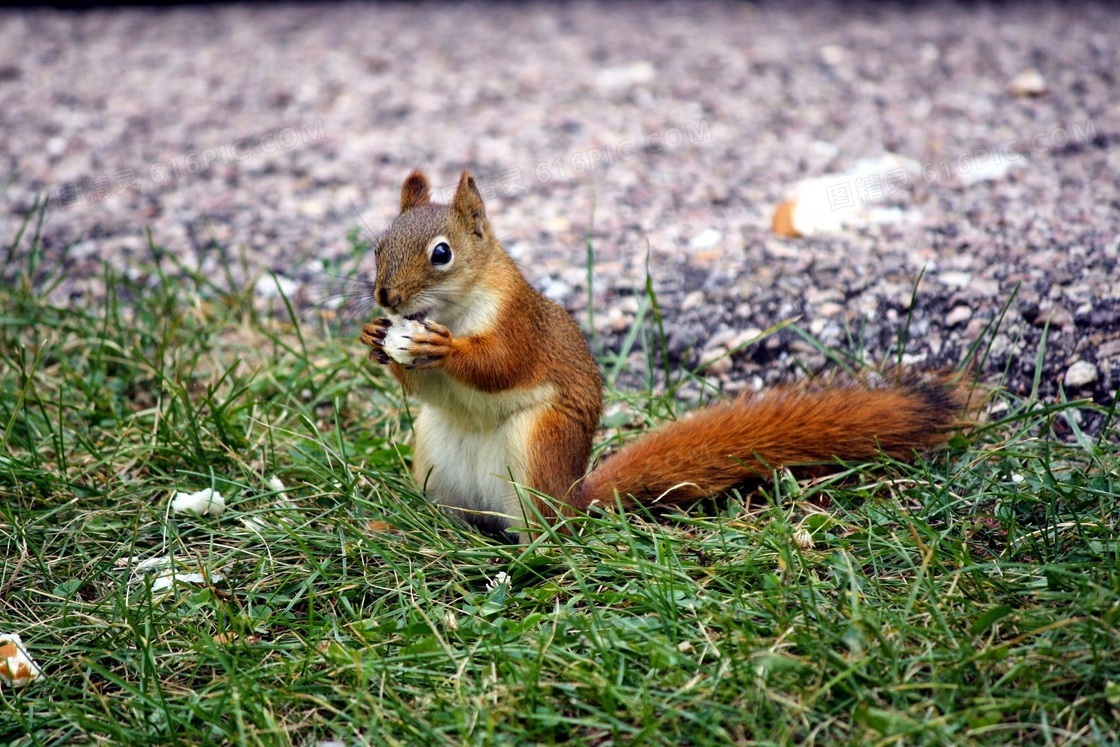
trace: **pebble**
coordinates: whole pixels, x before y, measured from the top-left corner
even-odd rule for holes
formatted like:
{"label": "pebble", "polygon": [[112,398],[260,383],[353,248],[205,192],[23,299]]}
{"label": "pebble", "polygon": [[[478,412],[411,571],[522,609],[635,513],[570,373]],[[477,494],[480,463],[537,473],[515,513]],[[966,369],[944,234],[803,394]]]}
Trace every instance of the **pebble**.
{"label": "pebble", "polygon": [[610,329],[616,333],[620,333],[629,329],[634,320],[633,315],[627,313],[620,308],[616,306],[609,309],[607,319],[607,323]]}
{"label": "pebble", "polygon": [[257,296],[263,299],[271,299],[279,297],[281,294],[290,300],[294,298],[300,287],[296,281],[279,274],[275,275],[267,274],[261,276],[255,284],[254,289]]}
{"label": "pebble", "polygon": [[1103,358],[1120,358],[1120,338],[1118,338],[1101,343],[1097,349],[1097,353],[1098,359]]}
{"label": "pebble", "polygon": [[956,176],[962,185],[967,187],[983,182],[998,181],[1004,178],[1013,170],[1024,168],[1030,163],[1025,159],[1017,160],[1000,160],[999,162],[989,161],[982,163],[970,164],[966,170],[958,169]]}
{"label": "pebble", "polygon": [[843,294],[839,289],[826,287],[826,288],[809,287],[805,292],[804,296],[807,302],[814,305],[821,304],[828,301],[835,302],[843,301]]}
{"label": "pebble", "polygon": [[700,325],[685,322],[669,330],[668,348],[671,354],[678,357],[683,357],[690,349],[695,349],[704,330]]}
{"label": "pebble", "polygon": [[1064,379],[1065,386],[1070,389],[1078,389],[1086,387],[1097,382],[1099,375],[1097,367],[1091,362],[1080,360],[1071,365],[1067,370]]}
{"label": "pebble", "polygon": [[615,306],[619,311],[631,316],[637,313],[640,307],[640,302],[637,296],[632,295],[630,296],[626,296],[619,300]]}
{"label": "pebble", "polygon": [[840,45],[830,44],[822,46],[819,50],[820,60],[830,66],[834,67],[844,64],[848,58],[848,50]]}
{"label": "pebble", "polygon": [[762,335],[762,331],[756,328],[747,328],[742,330],[737,331],[730,339],[726,341],[725,345],[728,350],[733,350],[741,348]]}
{"label": "pebble", "polygon": [[1008,84],[1008,91],[1014,95],[1027,97],[1041,95],[1047,92],[1047,83],[1040,71],[1035,68],[1029,68],[1016,75]]}
{"label": "pebble", "polygon": [[648,61],[641,60],[627,65],[622,66],[605,68],[598,71],[595,76],[595,85],[602,91],[607,92],[653,81],[656,77],[657,72],[653,64]]}
{"label": "pebble", "polygon": [[952,271],[948,271],[940,274],[939,279],[946,286],[959,289],[969,286],[972,279],[972,275],[966,272]]}
{"label": "pebble", "polygon": [[683,313],[703,306],[705,302],[705,296],[703,291],[690,291],[684,298],[681,303],[680,309]]}
{"label": "pebble", "polygon": [[551,278],[540,291],[548,298],[558,302],[562,302],[570,296],[573,292],[572,286],[562,280],[555,278]]}
{"label": "pebble", "polygon": [[988,325],[987,320],[980,318],[973,318],[968,323],[963,333],[963,338],[967,340],[975,340],[985,329]]}
{"label": "pebble", "polygon": [[721,377],[729,373],[733,367],[733,362],[731,356],[726,354],[728,350],[720,348],[705,354],[705,360],[712,361],[702,369],[707,374]]}
{"label": "pebble", "polygon": [[969,321],[972,316],[972,311],[970,307],[963,305],[959,305],[950,310],[945,319],[946,325],[950,327],[956,327]]}
{"label": "pebble", "polygon": [[713,228],[709,228],[694,236],[689,242],[689,248],[697,250],[704,250],[713,248],[718,245],[722,238],[722,234],[717,230]]}
{"label": "pebble", "polygon": [[723,327],[710,336],[707,342],[707,348],[716,348],[725,347],[737,334],[736,330],[729,327]]}
{"label": "pebble", "polygon": [[[46,147],[46,151],[49,156],[54,159],[58,159],[68,152],[69,144],[65,138],[58,136],[50,138],[47,142]],[[66,159],[62,162],[65,164],[71,159]]]}
{"label": "pebble", "polygon": [[1074,322],[1074,318],[1072,313],[1063,307],[1057,306],[1052,309],[1049,313],[1043,315],[1044,320],[1048,317],[1051,329],[1065,329],[1073,326]]}
{"label": "pebble", "polygon": [[298,210],[301,216],[312,219],[319,219],[325,216],[328,211],[328,207],[322,201],[313,199],[307,199],[300,202],[298,206]]}

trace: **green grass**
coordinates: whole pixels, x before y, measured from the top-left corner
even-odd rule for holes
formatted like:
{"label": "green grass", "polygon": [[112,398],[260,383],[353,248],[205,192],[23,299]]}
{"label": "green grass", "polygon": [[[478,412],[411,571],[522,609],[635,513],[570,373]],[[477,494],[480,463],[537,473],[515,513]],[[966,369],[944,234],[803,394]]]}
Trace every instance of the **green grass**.
{"label": "green grass", "polygon": [[[583,517],[574,535],[546,536],[527,548],[494,544],[428,507],[406,478],[408,412],[396,386],[330,325],[281,323],[254,312],[249,291],[218,284],[184,268],[143,267],[133,281],[106,274],[112,294],[97,308],[61,308],[45,300],[57,279],[36,266],[34,244],[21,252],[23,276],[7,278],[0,296],[0,632],[19,632],[46,676],[23,690],[0,686],[0,743],[247,744],[425,744],[1083,744],[1120,743],[1120,466],[1116,427],[1066,443],[1046,439],[1049,422],[1091,405],[1002,399],[1007,406],[998,419],[917,465],[854,465],[841,477],[803,484],[782,473],[750,504],[736,497],[686,514]],[[168,513],[175,490],[219,489],[230,506],[217,520]],[[608,392],[644,423],[662,421],[680,408],[652,391]],[[159,569],[137,567],[142,560],[167,556],[181,573],[203,572],[208,581],[152,590]],[[626,340],[638,349],[665,324],[651,291],[644,305],[656,318]],[[602,440],[631,435],[616,416]],[[603,360],[613,379],[623,364]],[[651,370],[665,363],[650,352]]]}

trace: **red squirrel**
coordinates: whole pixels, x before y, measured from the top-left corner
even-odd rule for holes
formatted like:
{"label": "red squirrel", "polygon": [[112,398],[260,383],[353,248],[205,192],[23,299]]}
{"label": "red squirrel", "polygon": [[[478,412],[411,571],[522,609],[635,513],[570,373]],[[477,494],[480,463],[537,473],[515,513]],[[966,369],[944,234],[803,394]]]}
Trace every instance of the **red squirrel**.
{"label": "red squirrel", "polygon": [[580,329],[565,310],[532,287],[500,245],[489,222],[475,179],[464,170],[450,205],[432,203],[429,180],[417,169],[402,184],[400,214],[377,240],[373,300],[387,315],[362,326],[361,342],[422,405],[414,421],[413,475],[430,500],[486,531],[517,533],[523,541],[538,524],[614,501],[671,504],[720,493],[786,465],[872,459],[881,453],[901,460],[942,443],[960,420],[964,394],[950,376],[904,375],[874,389],[854,382],[820,386],[786,386],[710,406],[634,441],[587,473],[589,458],[602,410],[602,379]]}

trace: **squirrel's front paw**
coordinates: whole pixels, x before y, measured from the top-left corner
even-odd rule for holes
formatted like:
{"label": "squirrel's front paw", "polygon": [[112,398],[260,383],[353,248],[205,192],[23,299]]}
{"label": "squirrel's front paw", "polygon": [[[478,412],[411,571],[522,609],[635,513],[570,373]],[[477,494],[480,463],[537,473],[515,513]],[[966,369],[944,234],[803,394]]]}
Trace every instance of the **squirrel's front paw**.
{"label": "squirrel's front paw", "polygon": [[453,341],[450,330],[445,326],[429,320],[421,321],[402,319],[394,321],[384,336],[382,346],[389,357],[409,369],[437,368],[451,351]]}
{"label": "squirrel's front paw", "polygon": [[452,332],[445,326],[429,319],[419,323],[423,330],[411,333],[411,344],[409,352],[413,359],[410,368],[432,368],[442,365],[445,358],[452,352],[453,344]]}
{"label": "squirrel's front paw", "polygon": [[371,347],[369,358],[382,365],[387,365],[392,359],[386,351],[384,347],[386,335],[393,323],[391,319],[385,318],[379,318],[371,322],[363,325],[360,338],[361,343]]}

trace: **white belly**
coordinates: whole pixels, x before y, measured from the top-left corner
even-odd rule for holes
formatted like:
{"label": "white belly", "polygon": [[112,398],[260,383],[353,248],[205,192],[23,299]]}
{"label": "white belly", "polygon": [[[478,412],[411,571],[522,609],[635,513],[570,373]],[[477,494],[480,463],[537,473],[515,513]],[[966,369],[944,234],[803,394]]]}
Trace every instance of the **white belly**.
{"label": "white belly", "polygon": [[523,409],[497,423],[494,429],[480,430],[463,421],[461,414],[452,417],[440,407],[425,404],[415,422],[414,474],[418,484],[433,503],[452,510],[474,524],[522,527],[527,525],[525,512],[514,484],[526,482],[531,467],[529,447],[534,424],[541,411],[537,408]]}

